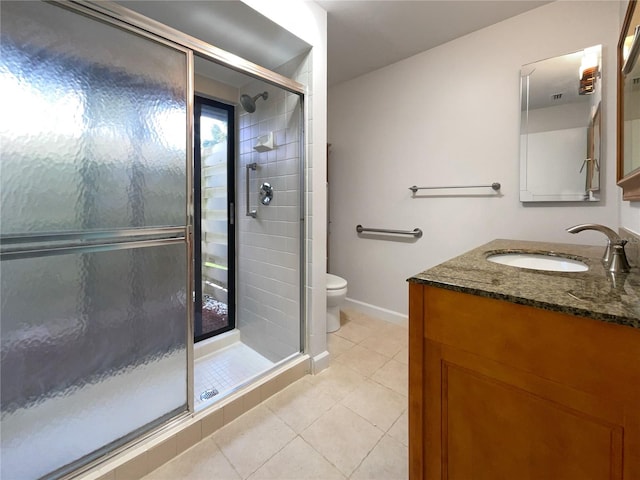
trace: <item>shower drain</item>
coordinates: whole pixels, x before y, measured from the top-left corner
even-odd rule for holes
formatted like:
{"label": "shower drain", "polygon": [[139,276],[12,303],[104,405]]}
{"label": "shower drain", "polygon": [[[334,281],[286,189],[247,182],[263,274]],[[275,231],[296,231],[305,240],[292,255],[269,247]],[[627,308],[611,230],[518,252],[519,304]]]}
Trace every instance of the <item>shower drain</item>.
{"label": "shower drain", "polygon": [[202,400],[206,400],[210,399],[219,393],[217,389],[213,388],[211,388],[204,391],[200,394],[200,399]]}

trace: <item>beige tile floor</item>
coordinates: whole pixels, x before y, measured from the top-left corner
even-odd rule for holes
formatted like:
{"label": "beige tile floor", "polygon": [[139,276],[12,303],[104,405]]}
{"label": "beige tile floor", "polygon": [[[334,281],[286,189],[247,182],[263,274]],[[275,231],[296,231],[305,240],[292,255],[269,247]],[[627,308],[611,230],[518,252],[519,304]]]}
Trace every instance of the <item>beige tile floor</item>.
{"label": "beige tile floor", "polygon": [[250,479],[298,480],[307,479],[367,479],[404,480],[408,478],[407,465],[407,368],[408,358],[407,328],[366,316],[351,309],[342,312],[342,328],[328,337],[328,347],[332,360],[331,367],[317,375],[304,377],[216,432],[168,463],[147,475],[143,480],[207,479],[226,480]]}

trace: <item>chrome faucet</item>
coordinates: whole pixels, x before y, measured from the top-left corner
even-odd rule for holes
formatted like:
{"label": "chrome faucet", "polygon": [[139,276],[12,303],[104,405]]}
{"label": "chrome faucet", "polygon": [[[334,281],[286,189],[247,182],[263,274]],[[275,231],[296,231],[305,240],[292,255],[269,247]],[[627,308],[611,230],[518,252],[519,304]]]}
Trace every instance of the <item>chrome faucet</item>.
{"label": "chrome faucet", "polygon": [[606,269],[610,272],[616,273],[625,272],[629,272],[630,268],[624,248],[628,240],[622,239],[615,231],[605,226],[597,224],[581,224],[566,229],[570,233],[578,233],[585,230],[593,230],[601,232],[607,236],[607,244],[603,258],[603,263]]}

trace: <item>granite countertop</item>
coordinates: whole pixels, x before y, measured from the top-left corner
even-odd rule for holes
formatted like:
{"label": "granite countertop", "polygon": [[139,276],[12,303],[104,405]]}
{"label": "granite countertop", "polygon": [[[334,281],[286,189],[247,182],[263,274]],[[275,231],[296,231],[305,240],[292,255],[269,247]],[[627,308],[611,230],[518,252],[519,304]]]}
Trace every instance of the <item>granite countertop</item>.
{"label": "granite countertop", "polygon": [[[594,246],[497,239],[409,278],[408,282],[425,284],[447,289],[580,316],[640,329],[640,267],[632,265],[630,273],[612,275],[607,272],[601,262],[605,246]],[[488,253],[506,252],[514,250],[535,253],[553,252],[581,260],[589,266],[588,272],[556,272],[519,268],[486,261]]]}

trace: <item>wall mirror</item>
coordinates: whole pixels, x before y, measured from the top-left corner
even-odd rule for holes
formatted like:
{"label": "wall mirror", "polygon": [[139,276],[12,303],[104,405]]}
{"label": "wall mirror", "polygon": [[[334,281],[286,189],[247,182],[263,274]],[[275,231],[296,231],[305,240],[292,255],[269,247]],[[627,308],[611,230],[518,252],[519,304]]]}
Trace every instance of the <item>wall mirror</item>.
{"label": "wall mirror", "polygon": [[618,78],[617,103],[618,111],[617,134],[617,184],[623,188],[623,200],[640,200],[640,62],[638,62],[638,55],[640,51],[640,9],[636,9],[636,0],[629,2],[618,45]]}
{"label": "wall mirror", "polygon": [[600,150],[601,121],[600,106],[602,94],[601,57],[601,45],[525,65],[521,68],[520,186],[520,202],[548,202],[571,201],[590,202],[599,200],[601,155]]}

